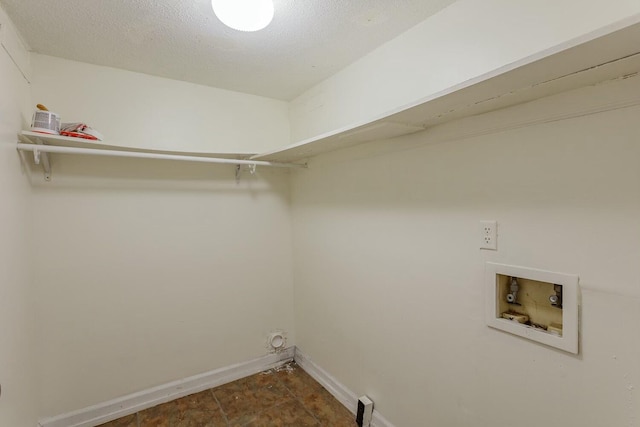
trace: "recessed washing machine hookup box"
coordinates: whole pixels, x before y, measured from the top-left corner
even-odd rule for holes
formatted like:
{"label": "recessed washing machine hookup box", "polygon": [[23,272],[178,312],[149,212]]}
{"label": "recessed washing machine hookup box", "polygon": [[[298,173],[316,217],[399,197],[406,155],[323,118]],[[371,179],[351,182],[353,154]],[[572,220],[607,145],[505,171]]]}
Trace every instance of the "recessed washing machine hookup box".
{"label": "recessed washing machine hookup box", "polygon": [[486,321],[488,326],[498,329],[572,353],[577,354],[579,350],[578,337],[578,276],[530,268],[486,262]]}

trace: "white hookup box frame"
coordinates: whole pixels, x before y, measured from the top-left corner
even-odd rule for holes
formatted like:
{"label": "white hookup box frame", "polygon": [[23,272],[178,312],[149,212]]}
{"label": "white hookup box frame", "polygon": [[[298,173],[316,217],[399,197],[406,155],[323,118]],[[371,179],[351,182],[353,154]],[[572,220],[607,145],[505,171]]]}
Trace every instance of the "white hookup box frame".
{"label": "white hookup box frame", "polygon": [[[486,296],[486,303],[485,308],[486,322],[488,326],[497,329],[575,354],[579,353],[579,310],[578,285],[579,279],[577,275],[554,272],[524,267],[487,262],[485,266]],[[502,318],[498,305],[499,294],[498,289],[498,275],[508,276],[555,284],[562,285],[562,336],[558,336],[536,328],[510,320]]]}

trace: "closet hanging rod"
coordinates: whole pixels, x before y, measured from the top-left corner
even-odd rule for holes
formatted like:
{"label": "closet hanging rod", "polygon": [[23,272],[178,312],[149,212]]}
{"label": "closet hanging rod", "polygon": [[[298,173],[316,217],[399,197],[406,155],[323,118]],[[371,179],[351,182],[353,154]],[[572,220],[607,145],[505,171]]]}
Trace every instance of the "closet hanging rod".
{"label": "closet hanging rod", "polygon": [[35,153],[51,153],[74,154],[137,158],[186,161],[194,162],[227,164],[240,165],[251,165],[275,167],[286,168],[306,168],[307,164],[291,163],[283,163],[253,160],[243,160],[220,158],[192,156],[186,155],[137,152],[133,151],[123,151],[88,148],[67,147],[24,143],[17,143],[17,150],[27,151],[31,151]]}

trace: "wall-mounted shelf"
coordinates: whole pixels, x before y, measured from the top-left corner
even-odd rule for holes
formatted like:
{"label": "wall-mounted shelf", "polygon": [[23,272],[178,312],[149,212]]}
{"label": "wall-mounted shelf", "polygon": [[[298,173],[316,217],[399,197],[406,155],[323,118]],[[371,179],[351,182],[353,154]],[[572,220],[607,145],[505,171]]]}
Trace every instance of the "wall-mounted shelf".
{"label": "wall-mounted shelf", "polygon": [[46,181],[51,181],[51,164],[49,158],[49,153],[90,155],[103,156],[153,159],[207,163],[228,164],[236,165],[236,179],[238,179],[243,165],[249,166],[252,171],[258,166],[289,168],[305,168],[306,164],[294,163],[284,163],[255,160],[248,160],[250,153],[217,154],[209,153],[190,153],[156,150],[138,149],[106,144],[101,141],[97,141],[26,131],[22,131],[18,136],[20,140],[17,147],[21,151],[28,151],[33,152],[35,164],[43,166],[44,177]]}
{"label": "wall-mounted shelf", "polygon": [[275,150],[259,154],[251,153],[216,154],[212,153],[181,153],[166,151],[138,149],[73,138],[23,131],[20,136],[19,150],[34,151],[34,160],[43,166],[46,180],[51,178],[51,168],[47,153],[60,153],[149,158],[256,166],[257,165],[294,168],[307,167],[300,161],[320,154],[372,141],[381,140],[422,131],[428,128],[454,120],[490,112],[609,80],[637,75],[640,71],[640,14],[623,21],[546,50],[389,112],[380,116]]}
{"label": "wall-mounted shelf", "polygon": [[272,151],[256,155],[251,159],[291,162],[370,141],[379,140],[421,131],[433,126],[453,120],[489,112],[608,80],[636,74],[640,71],[640,14],[627,20],[544,51],[389,112],[379,117],[349,126]]}

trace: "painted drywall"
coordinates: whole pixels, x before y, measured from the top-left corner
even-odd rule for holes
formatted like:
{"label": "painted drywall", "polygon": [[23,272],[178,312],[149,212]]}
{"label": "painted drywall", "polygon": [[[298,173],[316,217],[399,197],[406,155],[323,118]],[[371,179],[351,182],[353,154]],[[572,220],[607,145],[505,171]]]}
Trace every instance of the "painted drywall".
{"label": "painted drywall", "polygon": [[53,182],[43,182],[41,171],[34,170],[33,211],[41,214],[32,226],[39,243],[34,246],[34,279],[38,300],[42,407],[41,418],[62,414],[168,382],[267,355],[266,339],[271,330],[281,329],[287,332],[289,346],[294,344],[291,234],[288,171],[258,169],[255,176],[245,172],[237,185],[234,165],[207,165],[148,160],[100,158],[58,155],[53,158]]}
{"label": "painted drywall", "polygon": [[[483,119],[488,129],[506,122],[522,122],[533,107],[554,110],[581,104],[596,89],[604,92],[622,84],[627,92],[640,93],[639,77],[573,92],[554,99],[454,122],[422,133],[327,154],[311,160],[309,170],[294,173],[293,186],[295,313],[297,347],[355,393],[370,395],[381,414],[396,426],[507,426],[516,420],[519,426],[636,426],[640,417],[640,337],[636,331],[640,320],[640,221],[639,106],[460,139],[450,136]],[[581,352],[577,357],[485,326],[484,264],[487,260],[579,275],[582,297]],[[498,220],[498,251],[480,251],[479,220]]]}
{"label": "painted drywall", "polygon": [[[34,224],[33,232],[44,245],[34,245],[32,269],[37,298],[41,409],[40,419],[55,416],[178,379],[249,360],[267,353],[266,334],[275,329],[286,330],[291,346],[294,342],[293,303],[288,172],[259,170],[257,176],[245,175],[237,185],[234,166],[209,166],[133,160],[96,159],[76,156],[52,156],[53,182],[45,183],[38,168],[30,168],[33,185],[33,212],[46,212],[47,221]],[[256,153],[289,143],[288,107],[285,102],[51,57],[33,54],[32,104],[42,103],[62,116],[63,121],[84,121],[104,134],[106,143],[131,147],[193,152]]]}
{"label": "painted drywall", "polygon": [[[0,403],[0,426],[32,427],[36,425],[37,415],[37,384],[34,333],[35,323],[32,291],[29,271],[30,263],[30,185],[15,147],[18,132],[28,120],[29,86],[22,73],[28,73],[28,64],[19,60],[20,50],[26,58],[26,50],[20,44],[18,36],[4,12],[0,9],[0,172],[0,285],[0,384],[1,388]],[[17,60],[12,59],[8,52],[12,52]],[[16,61],[23,68],[17,68]]]}
{"label": "painted drywall", "polygon": [[[41,382],[41,418],[59,415],[144,389],[265,355],[267,333],[278,328],[288,333],[289,344],[294,344],[292,279],[288,172],[259,169],[257,176],[246,174],[237,185],[233,166],[178,164],[170,162],[91,158],[75,156],[52,156],[53,182],[45,183],[38,168],[31,168],[34,212],[47,212],[47,221],[34,225],[34,234],[47,245],[34,245],[33,273],[38,305]],[[224,153],[254,153],[289,142],[288,108],[284,102],[125,71],[33,54],[32,104],[42,103],[61,115],[63,121],[84,121],[105,134],[108,144],[167,150]]]}
{"label": "painted drywall", "polygon": [[566,0],[561,2],[550,0],[524,0],[520,1],[498,0],[479,1],[460,0],[372,52],[296,98],[291,102],[291,141],[296,142],[351,125],[360,124],[474,78],[639,13],[640,3],[634,0],[593,0],[586,2],[579,0]]}
{"label": "painted drywall", "polygon": [[180,151],[218,153],[257,153],[289,144],[288,104],[282,101],[188,83],[137,73],[41,55],[32,54],[33,72],[33,103],[42,103],[60,115],[63,122],[85,122],[103,134],[106,142],[114,145]]}

